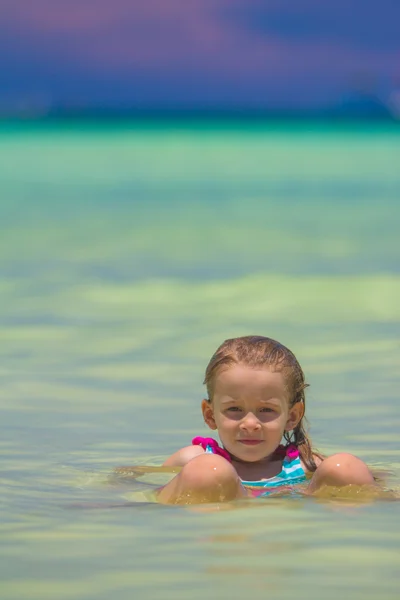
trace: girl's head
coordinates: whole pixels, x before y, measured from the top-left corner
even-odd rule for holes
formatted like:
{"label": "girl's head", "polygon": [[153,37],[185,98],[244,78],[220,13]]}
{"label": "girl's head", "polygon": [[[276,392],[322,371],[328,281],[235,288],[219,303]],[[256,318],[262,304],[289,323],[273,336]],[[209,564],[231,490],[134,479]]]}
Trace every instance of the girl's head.
{"label": "girl's head", "polygon": [[296,444],[303,460],[309,470],[313,471],[316,467],[310,441],[304,428],[305,394],[306,384],[303,371],[293,353],[277,341],[261,336],[248,336],[227,340],[218,348],[207,366],[204,382],[207,386],[208,398],[203,404],[203,413],[206,423],[213,429],[218,429],[223,444],[231,453],[250,462],[259,460],[262,452],[266,455],[274,452],[279,445],[283,436],[286,441]]}

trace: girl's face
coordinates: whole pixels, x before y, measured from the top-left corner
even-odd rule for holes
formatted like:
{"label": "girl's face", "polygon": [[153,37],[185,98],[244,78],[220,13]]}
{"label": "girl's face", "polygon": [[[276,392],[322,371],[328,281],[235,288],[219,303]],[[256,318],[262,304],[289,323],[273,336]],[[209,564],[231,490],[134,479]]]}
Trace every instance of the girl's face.
{"label": "girl's face", "polygon": [[303,404],[299,402],[290,409],[290,398],[282,373],[265,368],[257,369],[238,364],[230,367],[217,374],[214,384],[214,393],[211,403],[203,399],[202,408],[204,419],[211,429],[217,429],[223,446],[237,459],[247,462],[258,462],[272,455],[280,443],[284,432],[292,430],[302,418],[304,409]]}

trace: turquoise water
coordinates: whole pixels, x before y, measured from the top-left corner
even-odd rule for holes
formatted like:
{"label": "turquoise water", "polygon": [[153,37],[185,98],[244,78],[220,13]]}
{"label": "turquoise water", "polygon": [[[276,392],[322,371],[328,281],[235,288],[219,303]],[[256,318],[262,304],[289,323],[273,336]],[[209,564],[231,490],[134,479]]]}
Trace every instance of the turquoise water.
{"label": "turquoise water", "polygon": [[387,486],[398,491],[400,470],[398,393],[400,381],[400,246],[398,239],[400,212],[400,135],[396,125],[318,127],[258,124],[247,127],[168,123],[151,127],[128,122],[117,124],[2,124],[0,130],[0,299],[1,453],[0,574],[2,599],[125,599],[146,594],[151,598],[233,598],[267,592],[274,598],[398,598],[399,506],[387,497],[371,503],[322,502],[311,499],[273,500],[204,513],[179,507],[164,507],[148,502],[147,492],[168,477],[151,474],[135,482],[112,477],[113,467],[123,464],[155,464],[205,430],[199,407],[205,366],[218,344],[227,337],[255,333],[277,338],[296,352],[310,383],[307,412],[315,445],[324,452],[347,451],[356,453],[378,470],[388,470]]}

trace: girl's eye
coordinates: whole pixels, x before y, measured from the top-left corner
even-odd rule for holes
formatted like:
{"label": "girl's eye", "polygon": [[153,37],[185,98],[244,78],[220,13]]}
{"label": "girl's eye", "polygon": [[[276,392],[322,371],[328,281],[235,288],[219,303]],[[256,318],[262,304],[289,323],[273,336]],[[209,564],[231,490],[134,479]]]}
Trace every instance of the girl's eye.
{"label": "girl's eye", "polygon": [[274,412],[272,408],[267,407],[263,407],[265,408],[262,408],[260,412],[266,412],[271,413],[269,412]]}
{"label": "girl's eye", "polygon": [[229,407],[228,410],[230,412],[237,412],[241,410],[239,407],[231,406],[233,407]]}

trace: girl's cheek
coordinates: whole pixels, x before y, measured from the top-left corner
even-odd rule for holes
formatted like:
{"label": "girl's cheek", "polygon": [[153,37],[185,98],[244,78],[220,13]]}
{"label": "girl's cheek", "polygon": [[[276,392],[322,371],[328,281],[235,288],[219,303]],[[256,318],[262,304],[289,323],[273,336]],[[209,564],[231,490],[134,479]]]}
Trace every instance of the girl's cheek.
{"label": "girl's cheek", "polygon": [[286,421],[283,419],[277,419],[268,423],[268,425],[269,428],[277,431],[282,429],[284,426]]}

